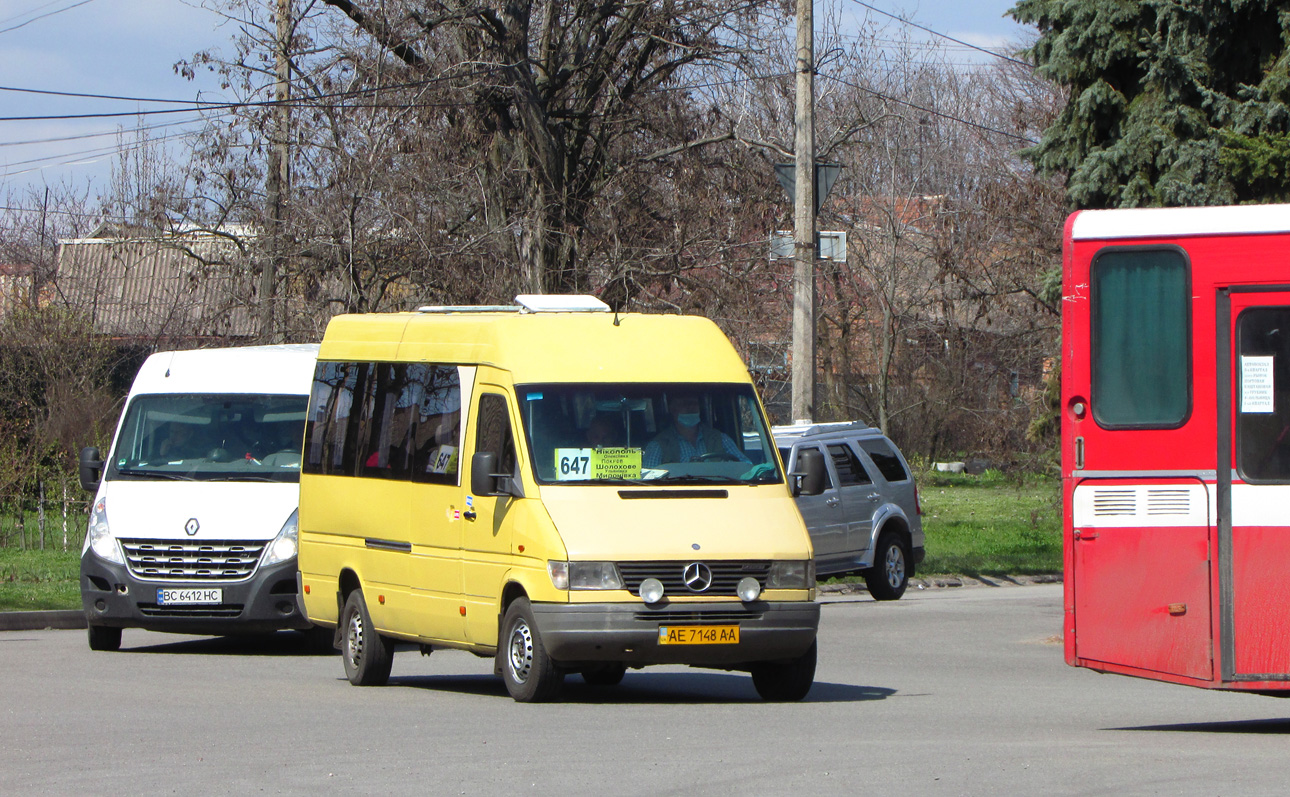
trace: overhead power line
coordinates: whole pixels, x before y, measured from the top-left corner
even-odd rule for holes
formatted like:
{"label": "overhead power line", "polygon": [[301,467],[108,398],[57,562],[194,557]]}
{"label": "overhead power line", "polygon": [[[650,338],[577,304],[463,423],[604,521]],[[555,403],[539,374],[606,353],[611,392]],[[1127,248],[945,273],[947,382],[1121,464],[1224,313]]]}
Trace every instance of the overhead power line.
{"label": "overhead power line", "polygon": [[[73,4],[32,18],[11,27],[0,29],[0,34],[7,33],[19,29],[39,20],[88,4],[91,0],[82,0]],[[24,15],[20,14],[5,20],[7,22]],[[36,9],[48,7],[51,3]]]}
{"label": "overhead power line", "polygon": [[884,100],[892,102],[935,116],[959,123],[982,131],[1004,136],[1027,144],[1036,145],[1041,142],[1026,136],[994,128],[984,124],[966,119],[889,95],[879,91],[824,73],[818,73],[818,76],[867,93]]}
{"label": "overhead power line", "polygon": [[927,27],[900,16],[876,7],[862,0],[851,0],[856,4],[869,10],[890,18],[908,26],[913,27],[933,35],[1002,60],[1027,67],[1033,69],[1033,64],[1012,57],[983,47],[978,46]]}

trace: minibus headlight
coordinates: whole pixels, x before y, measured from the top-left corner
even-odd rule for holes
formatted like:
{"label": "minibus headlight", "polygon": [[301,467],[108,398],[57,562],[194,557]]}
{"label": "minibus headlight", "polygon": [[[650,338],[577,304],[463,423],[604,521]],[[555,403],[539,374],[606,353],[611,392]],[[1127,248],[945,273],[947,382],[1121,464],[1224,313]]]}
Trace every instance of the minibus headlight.
{"label": "minibus headlight", "polygon": [[89,520],[88,535],[89,541],[88,546],[96,555],[105,560],[121,565],[125,565],[125,560],[117,541],[113,536],[110,530],[106,510],[106,499],[102,498],[95,504]]}
{"label": "minibus headlight", "polygon": [[739,598],[745,602],[750,602],[755,600],[760,596],[761,590],[761,584],[754,578],[749,576],[741,579],[737,585],[736,592]]}
{"label": "minibus headlight", "polygon": [[621,590],[625,587],[615,564],[611,562],[576,562],[548,561],[548,571],[554,586],[558,589],[581,590]]}
{"label": "minibus headlight", "polygon": [[766,589],[809,589],[814,587],[815,581],[814,564],[813,560],[796,560],[792,561],[777,561],[772,564],[766,580]]}
{"label": "minibus headlight", "polygon": [[287,561],[295,557],[298,551],[298,509],[291,514],[274,539],[267,547],[262,560],[262,565],[272,565]]}

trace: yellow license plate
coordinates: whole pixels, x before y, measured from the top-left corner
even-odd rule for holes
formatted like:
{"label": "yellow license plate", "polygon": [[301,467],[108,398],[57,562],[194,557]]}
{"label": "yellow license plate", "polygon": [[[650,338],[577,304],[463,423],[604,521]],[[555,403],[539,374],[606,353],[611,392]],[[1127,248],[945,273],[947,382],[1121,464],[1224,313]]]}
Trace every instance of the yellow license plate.
{"label": "yellow license plate", "polygon": [[739,644],[739,625],[723,625],[721,626],[659,626],[658,645],[713,644]]}

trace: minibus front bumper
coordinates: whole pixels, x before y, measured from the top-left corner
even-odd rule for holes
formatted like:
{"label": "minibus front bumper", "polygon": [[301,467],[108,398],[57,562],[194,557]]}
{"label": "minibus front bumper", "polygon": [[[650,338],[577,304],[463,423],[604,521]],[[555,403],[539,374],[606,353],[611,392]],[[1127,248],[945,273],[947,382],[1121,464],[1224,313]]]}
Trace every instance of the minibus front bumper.
{"label": "minibus front bumper", "polygon": [[[284,629],[307,629],[311,625],[300,612],[296,596],[296,562],[294,558],[267,567],[258,567],[249,578],[239,581],[184,582],[180,583],[137,579],[126,566],[103,560],[90,550],[82,556],[80,574],[83,609],[89,625],[114,627],[135,627],[156,631],[204,635],[217,635],[266,632]],[[219,589],[219,603],[184,603],[168,606],[159,603],[159,590],[195,589]]]}
{"label": "minibus front bumper", "polygon": [[[816,637],[821,607],[813,601],[789,602],[757,602],[741,603],[672,603],[660,606],[641,604],[562,604],[534,603],[532,609],[536,626],[549,656],[562,664],[612,661],[635,665],[658,664],[682,664],[736,669],[756,662],[793,659],[807,652]],[[727,630],[738,627],[738,643],[660,644],[661,629],[723,628]]]}

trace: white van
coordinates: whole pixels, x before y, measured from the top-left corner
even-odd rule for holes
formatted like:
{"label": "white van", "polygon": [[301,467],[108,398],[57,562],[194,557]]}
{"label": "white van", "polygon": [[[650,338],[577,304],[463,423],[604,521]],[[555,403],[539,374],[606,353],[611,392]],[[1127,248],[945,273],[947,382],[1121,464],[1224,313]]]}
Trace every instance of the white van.
{"label": "white van", "polygon": [[117,650],[125,627],[190,634],[224,634],[312,628],[296,606],[297,505],[303,431],[318,345],[280,345],[157,353],[149,357],[136,375],[107,458],[95,448],[85,448],[80,455],[80,481],[95,496],[81,561],[81,590],[91,649]]}

